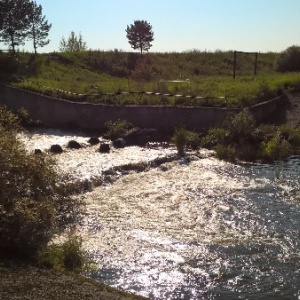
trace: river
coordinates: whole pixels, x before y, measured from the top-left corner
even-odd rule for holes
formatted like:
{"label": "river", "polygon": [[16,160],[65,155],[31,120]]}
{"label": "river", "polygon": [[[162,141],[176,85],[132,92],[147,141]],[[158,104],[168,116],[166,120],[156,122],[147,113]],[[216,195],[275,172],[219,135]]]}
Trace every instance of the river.
{"label": "river", "polygon": [[[97,263],[97,272],[90,276],[99,281],[109,285],[155,299],[300,299],[300,247],[299,243],[300,223],[300,187],[299,183],[300,157],[291,157],[288,161],[271,164],[234,164],[221,161],[212,156],[210,151],[202,149],[196,156],[191,153],[188,160],[174,160],[138,173],[130,172],[128,174],[114,173],[115,181],[96,187],[80,196],[86,201],[86,208],[82,220],[76,227],[83,240],[83,245],[89,256]],[[99,178],[108,170],[112,170],[116,166],[130,163],[149,162],[157,158],[176,154],[176,149],[159,147],[151,148],[127,147],[123,149],[114,149],[108,154],[102,154],[97,151],[97,146],[89,146],[87,142],[88,136],[80,132],[72,133],[56,130],[39,129],[32,132],[30,137],[21,136],[30,152],[35,148],[46,149],[52,144],[57,143],[65,146],[69,140],[74,139],[85,145],[79,150],[66,149],[62,154],[55,156],[62,171],[71,173],[76,179],[90,180]]]}

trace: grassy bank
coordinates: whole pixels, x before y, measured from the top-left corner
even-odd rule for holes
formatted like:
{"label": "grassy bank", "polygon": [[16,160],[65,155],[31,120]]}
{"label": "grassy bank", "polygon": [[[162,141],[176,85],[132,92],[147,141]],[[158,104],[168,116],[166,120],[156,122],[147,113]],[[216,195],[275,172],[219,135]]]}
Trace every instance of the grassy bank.
{"label": "grassy bank", "polygon": [[[156,53],[146,54],[141,61],[139,54],[122,52],[116,50],[107,52],[91,51],[75,53],[63,53],[41,54],[34,56],[24,53],[18,55],[18,62],[14,61],[16,71],[13,79],[22,79],[16,84],[24,88],[71,100],[98,103],[123,105],[127,104],[160,105],[207,105],[237,107],[243,107],[264,101],[279,94],[283,88],[299,89],[300,83],[299,75],[295,73],[278,74],[274,70],[274,66],[278,53],[259,53],[258,58],[257,76],[253,76],[254,68],[254,56],[243,54],[238,54],[237,68],[235,81],[232,77],[233,52],[205,52],[193,51],[182,53]],[[150,92],[175,95],[188,95],[189,97],[144,94],[139,92]],[[128,94],[120,92],[137,92]]]}

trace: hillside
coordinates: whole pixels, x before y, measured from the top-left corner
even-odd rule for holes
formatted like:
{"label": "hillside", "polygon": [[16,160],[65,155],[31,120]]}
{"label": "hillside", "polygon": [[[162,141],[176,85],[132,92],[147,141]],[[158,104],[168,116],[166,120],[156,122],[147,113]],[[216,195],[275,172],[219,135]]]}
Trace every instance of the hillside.
{"label": "hillside", "polygon": [[[115,50],[106,52],[96,51],[40,54],[36,56],[24,53],[19,53],[17,59],[6,54],[0,54],[0,65],[3,71],[2,80],[30,90],[71,100],[95,103],[124,105],[128,104],[147,105],[207,105],[241,107],[261,102],[277,95],[283,87],[292,87],[299,84],[299,74],[277,74],[274,70],[274,65],[279,53],[259,53],[257,61],[257,75],[254,77],[254,54],[237,53],[236,78],[233,80],[233,52],[205,52],[193,51],[182,53],[148,53],[141,58],[138,53],[128,53]],[[151,92],[154,94],[146,94],[142,92]]]}

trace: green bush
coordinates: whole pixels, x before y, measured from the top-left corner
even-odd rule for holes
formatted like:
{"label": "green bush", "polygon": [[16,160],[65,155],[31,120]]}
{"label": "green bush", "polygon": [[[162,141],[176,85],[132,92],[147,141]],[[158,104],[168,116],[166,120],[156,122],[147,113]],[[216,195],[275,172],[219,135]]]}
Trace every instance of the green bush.
{"label": "green bush", "polygon": [[108,129],[107,130],[106,136],[110,139],[112,140],[115,139],[122,137],[129,129],[133,127],[133,125],[129,122],[125,120],[119,119],[118,120],[114,122],[112,121],[107,122],[105,125]]}
{"label": "green bush", "polygon": [[253,134],[255,131],[256,125],[255,120],[253,116],[249,111],[250,110],[244,110],[239,113],[229,117],[227,121],[225,123],[225,128],[228,130],[229,134],[229,141],[232,143],[241,144],[239,143],[244,143],[246,141],[251,141],[253,138]]}
{"label": "green bush", "polygon": [[209,129],[207,134],[201,139],[201,146],[205,148],[212,148],[219,144],[225,144],[227,141],[229,136],[229,132],[227,129],[219,127],[216,127]]}
{"label": "green bush", "polygon": [[281,137],[282,137],[288,141],[292,146],[299,147],[300,145],[300,129],[299,127],[295,128],[291,126],[287,125],[281,125],[278,129],[278,130],[280,133]]}
{"label": "green bush", "polygon": [[64,270],[73,271],[82,271],[90,266],[91,262],[85,257],[85,253],[82,249],[82,242],[81,238],[77,236],[71,231],[64,243],[60,244],[52,244],[41,249],[38,255],[38,261],[40,265],[49,268],[60,271]]}
{"label": "green bush", "polygon": [[276,62],[276,66],[275,67],[276,71],[281,72],[291,72],[300,71],[300,46],[295,46],[295,45],[288,48],[280,54]]}
{"label": "green bush", "polygon": [[227,161],[235,160],[236,158],[236,150],[233,146],[229,146],[218,144],[215,148],[216,153],[216,157],[222,160],[229,160]]}
{"label": "green bush", "polygon": [[206,136],[202,138],[202,146],[214,149],[218,158],[228,160],[238,159],[248,161],[253,161],[257,159],[262,159],[270,161],[281,159],[286,159],[292,152],[292,146],[298,146],[300,134],[299,135],[299,130],[286,125],[277,127],[273,125],[264,125],[256,126],[255,121],[252,115],[249,111],[245,110],[235,115],[231,116],[224,122],[223,127],[213,128],[209,130]]}
{"label": "green bush", "polygon": [[199,133],[193,131],[189,131],[188,129],[187,134],[187,147],[191,148],[191,149],[195,150],[199,148],[201,143],[201,139]]}
{"label": "green bush", "polygon": [[273,161],[274,160],[282,160],[286,159],[291,155],[292,151],[291,145],[286,139],[282,139],[277,133],[277,135],[267,142],[265,149],[265,153],[268,159]]}
{"label": "green bush", "polygon": [[179,126],[175,128],[175,131],[173,135],[172,140],[174,142],[177,149],[179,155],[182,156],[185,154],[185,149],[187,145],[188,141],[188,130],[186,130],[183,126]]}
{"label": "green bush", "polygon": [[47,243],[51,238],[54,231],[64,226],[67,219],[61,216],[67,212],[70,216],[76,209],[76,202],[69,197],[60,182],[60,178],[55,169],[53,160],[45,155],[36,155],[27,152],[24,146],[17,138],[17,129],[19,125],[17,118],[11,113],[1,107],[0,122],[0,233],[0,255],[34,256],[38,249]]}

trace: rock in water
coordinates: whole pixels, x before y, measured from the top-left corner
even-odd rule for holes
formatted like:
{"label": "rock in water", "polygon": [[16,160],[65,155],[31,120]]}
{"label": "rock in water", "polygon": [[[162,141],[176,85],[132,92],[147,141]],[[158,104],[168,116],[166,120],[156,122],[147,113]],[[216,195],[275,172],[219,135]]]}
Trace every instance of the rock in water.
{"label": "rock in water", "polygon": [[110,145],[105,143],[103,144],[101,144],[99,148],[99,152],[102,153],[109,153],[110,151]]}
{"label": "rock in water", "polygon": [[60,145],[56,144],[52,145],[51,144],[50,151],[51,152],[57,154],[62,153],[63,151],[62,147]]}
{"label": "rock in water", "polygon": [[123,138],[119,138],[117,139],[112,142],[114,147],[117,148],[124,148],[126,145],[126,143],[124,139]]}

